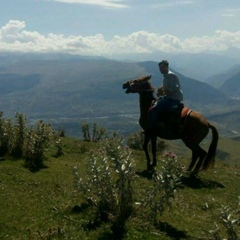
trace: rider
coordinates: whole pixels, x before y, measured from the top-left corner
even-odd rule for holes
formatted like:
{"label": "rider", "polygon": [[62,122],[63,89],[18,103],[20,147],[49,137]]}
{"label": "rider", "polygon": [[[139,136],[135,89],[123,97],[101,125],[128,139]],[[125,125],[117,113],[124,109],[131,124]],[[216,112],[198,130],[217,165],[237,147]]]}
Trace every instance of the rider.
{"label": "rider", "polygon": [[170,109],[171,107],[179,105],[183,99],[183,94],[181,88],[180,82],[176,74],[170,71],[169,68],[169,64],[167,60],[162,60],[158,65],[160,71],[164,78],[163,79],[163,83],[161,87],[158,90],[157,94],[158,98],[154,104],[151,110],[151,128],[154,129],[156,128],[158,121],[161,117],[161,112],[165,110]]}

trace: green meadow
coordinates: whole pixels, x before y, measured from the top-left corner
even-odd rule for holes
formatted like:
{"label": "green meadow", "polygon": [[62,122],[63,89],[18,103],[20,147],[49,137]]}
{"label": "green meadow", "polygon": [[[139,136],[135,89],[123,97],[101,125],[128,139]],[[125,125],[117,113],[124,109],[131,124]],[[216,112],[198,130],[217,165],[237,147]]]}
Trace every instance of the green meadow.
{"label": "green meadow", "polygon": [[[191,178],[184,170],[181,179],[181,183],[176,190],[170,204],[165,205],[161,214],[156,214],[154,221],[149,216],[148,208],[144,205],[143,199],[148,199],[148,189],[155,185],[151,173],[146,172],[146,163],[143,150],[130,150],[133,163],[132,170],[134,174],[131,181],[131,190],[133,194],[133,206],[130,213],[125,217],[122,231],[115,232],[117,216],[111,216],[104,219],[99,216],[99,208],[86,201],[85,195],[79,190],[74,171],[78,165],[79,178],[88,183],[90,177],[88,169],[90,156],[94,153],[98,154],[102,146],[102,142],[90,142],[62,136],[61,141],[63,153],[61,156],[56,156],[56,147],[52,145],[47,152],[47,156],[44,162],[44,166],[36,171],[29,170],[25,165],[24,159],[15,159],[9,156],[1,157],[0,167],[0,239],[104,239],[194,239],[233,239],[239,239],[240,225],[239,221],[240,215],[239,207],[240,189],[240,166],[238,161],[239,151],[236,141],[229,139],[220,139],[219,144],[220,153],[230,152],[230,154],[221,154],[216,159],[215,168],[199,174],[199,178]],[[171,147],[171,142],[168,148],[176,150],[178,156],[177,163],[183,170],[189,163],[190,152],[186,148],[179,146]],[[158,152],[158,160],[157,171],[161,174],[163,163],[163,152]]]}

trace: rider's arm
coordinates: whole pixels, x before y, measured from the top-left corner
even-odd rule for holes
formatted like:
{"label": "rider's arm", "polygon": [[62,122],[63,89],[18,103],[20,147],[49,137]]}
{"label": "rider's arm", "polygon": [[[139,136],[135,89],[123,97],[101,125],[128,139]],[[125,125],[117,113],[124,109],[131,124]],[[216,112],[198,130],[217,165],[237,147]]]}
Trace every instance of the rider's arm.
{"label": "rider's arm", "polygon": [[159,89],[158,87],[157,94],[158,97],[166,95],[165,94],[165,92],[163,87],[162,85]]}
{"label": "rider's arm", "polygon": [[175,74],[170,74],[164,77],[163,85],[163,89],[165,93],[166,96],[170,96],[176,92],[179,91],[180,86],[178,78]]}

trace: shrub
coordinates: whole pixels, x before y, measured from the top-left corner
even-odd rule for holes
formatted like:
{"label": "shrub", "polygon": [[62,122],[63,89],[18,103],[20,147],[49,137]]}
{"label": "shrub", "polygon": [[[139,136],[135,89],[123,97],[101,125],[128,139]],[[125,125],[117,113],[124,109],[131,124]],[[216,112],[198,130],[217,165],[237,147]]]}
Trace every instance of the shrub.
{"label": "shrub", "polygon": [[120,137],[112,137],[114,138],[104,140],[102,148],[96,153],[92,152],[87,162],[87,166],[88,170],[86,174],[86,178],[80,177],[85,173],[81,173],[81,166],[79,165],[75,166],[75,176],[78,189],[83,197],[90,205],[95,207],[97,215],[101,220],[105,220],[111,221],[113,233],[122,235],[125,231],[125,224],[127,219],[134,214],[147,218],[156,223],[158,215],[162,214],[166,207],[170,207],[180,183],[180,178],[182,175],[183,170],[177,163],[178,158],[174,155],[166,155],[163,159],[162,173],[155,172],[153,177],[154,181],[153,187],[141,189],[142,191],[143,200],[136,201],[136,195],[132,186],[136,175],[134,169],[134,162],[130,149],[124,146],[124,139]]}
{"label": "shrub", "polygon": [[88,123],[83,123],[82,126],[83,140],[86,141],[93,142],[97,142],[101,140],[105,139],[107,131],[106,128],[100,127],[95,122],[93,125],[92,131],[90,131],[90,128]]}
{"label": "shrub", "polygon": [[49,146],[50,142],[50,137],[52,134],[52,129],[50,125],[46,125],[43,121],[39,121],[39,122],[36,129],[32,128],[31,127],[28,131],[26,142],[26,146],[24,155],[25,159],[25,166],[32,170],[37,170],[45,166],[44,165],[45,154]]}
{"label": "shrub", "polygon": [[[231,240],[238,240],[239,238],[239,236],[237,232],[237,228],[236,225],[240,224],[240,210],[238,209],[233,211],[230,207],[226,206],[222,206],[221,211],[220,218],[220,222],[226,230],[226,231],[228,238],[226,239]],[[222,240],[219,227],[216,224],[217,228],[215,230],[211,231],[213,236],[214,236],[215,240]]]}
{"label": "shrub", "polygon": [[142,202],[139,207],[145,210],[141,212],[145,215],[147,214],[151,221],[156,223],[159,215],[161,216],[166,208],[166,207],[170,207],[175,197],[175,194],[179,188],[181,184],[181,178],[183,174],[183,170],[178,163],[178,157],[174,154],[168,153],[163,156],[161,160],[162,165],[161,170],[163,171],[159,172],[156,170],[153,176],[154,184],[148,192],[143,196],[147,196],[142,200]]}
{"label": "shrub", "polygon": [[11,150],[13,147],[13,139],[14,141],[13,132],[13,124],[11,120],[5,120],[3,117],[3,112],[0,112],[0,155],[3,156],[11,152]]}
{"label": "shrub", "polygon": [[14,145],[12,150],[12,154],[14,157],[21,158],[23,155],[25,138],[26,136],[26,128],[27,130],[26,123],[26,116],[20,113],[17,113],[15,117],[14,134]]}
{"label": "shrub", "polygon": [[[17,158],[25,157],[25,166],[33,170],[39,169],[44,166],[45,153],[50,145],[51,141],[50,137],[54,132],[50,125],[45,124],[42,120],[41,122],[40,120],[35,130],[33,127],[29,128],[27,127],[26,122],[27,117],[20,113],[16,113],[15,118],[15,123],[10,119],[3,119],[3,112],[0,112],[0,156],[5,156],[7,153],[10,156]],[[55,145],[57,148],[57,152],[56,156],[60,157],[63,153],[62,145],[58,134],[58,137],[56,133],[58,140],[56,140]]]}
{"label": "shrub", "polygon": [[19,113],[16,113],[15,118],[15,123],[10,119],[4,119],[3,116],[3,112],[1,112],[0,115],[0,150],[1,156],[8,154],[14,157],[21,158],[23,154],[24,142],[26,131],[26,118],[23,114]]}
{"label": "shrub", "polygon": [[[81,178],[80,169],[79,165],[75,167],[75,174],[78,188],[86,200],[96,207],[97,213],[101,220],[110,220],[113,224],[113,232],[120,234],[124,231],[125,222],[132,213],[134,203],[133,196],[134,192],[132,186],[132,182],[135,176],[134,163],[129,148],[125,147],[123,144],[122,138],[114,138],[114,141],[106,141],[104,145],[96,155],[92,152],[88,160],[88,170],[86,179]],[[109,151],[109,143],[113,149],[114,153]]]}

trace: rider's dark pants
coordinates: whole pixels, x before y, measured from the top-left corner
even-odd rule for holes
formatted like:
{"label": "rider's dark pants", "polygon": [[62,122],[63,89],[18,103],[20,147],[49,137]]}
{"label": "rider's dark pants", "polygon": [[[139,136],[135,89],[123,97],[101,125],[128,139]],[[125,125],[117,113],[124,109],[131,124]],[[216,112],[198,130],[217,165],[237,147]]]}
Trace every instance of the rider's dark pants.
{"label": "rider's dark pants", "polygon": [[157,125],[157,123],[161,117],[161,112],[162,112],[169,109],[171,111],[170,109],[174,106],[181,104],[179,100],[170,99],[172,98],[162,97],[164,98],[159,98],[156,102],[154,106],[152,107],[150,115],[151,123],[151,128],[155,129]]}

